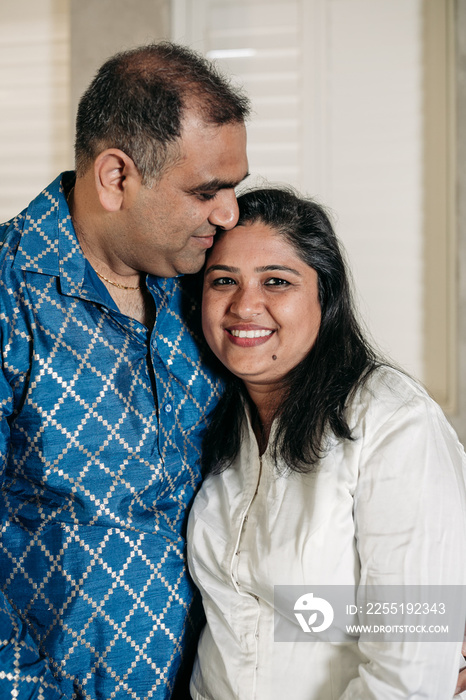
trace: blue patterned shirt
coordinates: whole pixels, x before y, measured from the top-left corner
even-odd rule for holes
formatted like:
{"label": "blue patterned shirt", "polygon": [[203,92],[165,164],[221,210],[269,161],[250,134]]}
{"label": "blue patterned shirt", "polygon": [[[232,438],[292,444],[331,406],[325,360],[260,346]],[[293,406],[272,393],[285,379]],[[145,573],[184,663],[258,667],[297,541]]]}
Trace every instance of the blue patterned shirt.
{"label": "blue patterned shirt", "polygon": [[219,397],[216,377],[203,364],[194,325],[195,309],[181,279],[146,278],[158,311],[153,331],[121,313],[82,254],[72,225],[60,177],[0,232],[0,335],[2,354],[0,381],[1,526],[0,535],[0,667],[0,698],[133,698],[170,698],[188,632],[193,589],[185,567],[185,530],[187,510],[200,480],[199,463],[200,443],[207,415]]}

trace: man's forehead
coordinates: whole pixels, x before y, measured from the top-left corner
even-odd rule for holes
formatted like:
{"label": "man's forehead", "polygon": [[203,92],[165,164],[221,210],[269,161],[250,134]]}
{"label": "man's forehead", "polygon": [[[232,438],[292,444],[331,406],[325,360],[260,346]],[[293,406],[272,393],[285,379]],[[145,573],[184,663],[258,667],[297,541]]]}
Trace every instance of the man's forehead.
{"label": "man's forehead", "polygon": [[215,190],[235,187],[249,175],[246,151],[246,130],[243,122],[235,122],[219,125],[212,125],[193,118],[185,127],[180,138],[177,143],[178,156],[173,164],[173,171],[181,171],[192,176],[193,184],[202,188]]}
{"label": "man's forehead", "polygon": [[218,141],[229,138],[234,133],[242,137],[246,140],[246,127],[244,121],[232,121],[219,124],[205,121],[197,112],[188,112],[182,122],[181,133],[178,142],[181,148],[185,145],[189,145],[193,140]]}

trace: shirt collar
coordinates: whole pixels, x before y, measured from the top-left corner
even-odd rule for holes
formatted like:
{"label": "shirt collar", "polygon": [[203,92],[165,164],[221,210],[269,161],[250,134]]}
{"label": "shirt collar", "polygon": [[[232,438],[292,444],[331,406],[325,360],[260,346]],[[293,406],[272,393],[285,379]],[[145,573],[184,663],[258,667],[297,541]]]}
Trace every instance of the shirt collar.
{"label": "shirt collar", "polygon": [[85,261],[75,233],[64,191],[63,182],[72,182],[73,173],[68,172],[60,175],[32,201],[26,209],[21,238],[15,257],[14,267],[27,271],[56,276],[60,278],[62,292],[66,294],[79,294],[82,289],[85,272]]}

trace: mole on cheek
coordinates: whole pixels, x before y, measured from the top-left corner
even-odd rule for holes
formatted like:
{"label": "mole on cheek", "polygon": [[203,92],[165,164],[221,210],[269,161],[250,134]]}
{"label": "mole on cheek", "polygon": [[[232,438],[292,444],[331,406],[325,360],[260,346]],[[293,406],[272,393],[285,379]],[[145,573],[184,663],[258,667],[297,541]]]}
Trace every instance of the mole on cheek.
{"label": "mole on cheek", "polygon": [[275,355],[273,355],[272,358],[273,360],[277,360],[277,356]]}

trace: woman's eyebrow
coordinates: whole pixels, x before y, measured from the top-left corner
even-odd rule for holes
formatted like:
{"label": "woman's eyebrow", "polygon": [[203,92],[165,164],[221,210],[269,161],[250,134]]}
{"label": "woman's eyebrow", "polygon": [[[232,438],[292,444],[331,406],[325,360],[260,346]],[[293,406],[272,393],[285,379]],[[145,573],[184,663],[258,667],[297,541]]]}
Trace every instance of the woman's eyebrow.
{"label": "woman's eyebrow", "polygon": [[[276,271],[282,271],[291,273],[297,276],[301,277],[301,273],[293,268],[287,266],[281,265],[268,265],[255,268],[254,271],[258,273]],[[225,265],[217,264],[208,267],[205,272],[206,275],[212,272],[217,271],[222,271],[237,274],[241,272],[240,268]]]}
{"label": "woman's eyebrow", "polygon": [[214,271],[224,271],[232,273],[236,273],[236,274],[240,272],[240,268],[230,266],[222,265],[216,264],[218,265],[213,265],[208,267],[205,271],[206,275]]}
{"label": "woman's eyebrow", "polygon": [[268,266],[263,266],[255,268],[255,272],[263,272],[278,271],[282,271],[289,272],[293,274],[301,277],[301,273],[295,269],[287,266],[281,265],[266,265]]}

